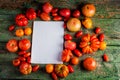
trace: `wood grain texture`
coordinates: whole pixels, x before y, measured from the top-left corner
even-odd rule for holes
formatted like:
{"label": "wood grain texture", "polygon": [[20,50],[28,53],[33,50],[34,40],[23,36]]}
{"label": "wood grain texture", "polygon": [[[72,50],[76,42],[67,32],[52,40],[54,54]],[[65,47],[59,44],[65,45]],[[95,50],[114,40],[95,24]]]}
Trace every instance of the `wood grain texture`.
{"label": "wood grain texture", "polygon": [[[8,26],[12,24],[14,24],[14,19],[16,14],[20,13],[24,13],[26,8],[32,7],[36,8],[40,8],[44,2],[49,1],[54,7],[65,8],[65,7],[68,8],[73,9],[80,8],[82,3],[87,3],[87,2],[95,4],[97,10],[95,16],[92,18],[94,27],[100,26],[105,34],[105,40],[107,43],[107,49],[103,51],[98,51],[91,55],[85,55],[80,58],[80,61],[84,60],[86,57],[90,56],[94,57],[97,61],[97,69],[94,71],[90,72],[83,70],[80,64],[76,66],[74,66],[75,70],[75,73],[70,74],[69,76],[65,78],[61,78],[60,80],[119,80],[120,78],[120,0],[58,0],[60,1],[56,0],[0,0],[1,4],[0,2],[0,79],[31,79],[48,80],[52,80],[51,76],[49,74],[45,73],[44,66],[45,65],[40,65],[43,66],[40,71],[33,73],[32,73],[29,75],[21,75],[17,67],[16,69],[12,64],[12,60],[17,56],[17,54],[11,53],[8,52],[5,47],[6,43],[9,39],[16,38],[14,39],[20,40],[21,38],[15,37],[13,34],[15,34],[8,31]],[[108,62],[103,62],[102,57],[102,55],[105,53],[109,55],[110,61]],[[82,29],[84,32],[84,33],[88,32],[89,33],[93,32],[93,30],[87,30],[82,27]],[[32,37],[30,36],[24,36],[23,38],[27,38],[31,40]],[[28,27],[29,26],[33,27],[32,26],[32,21],[29,21]],[[76,33],[70,33],[72,32],[64,31],[73,35]],[[72,39],[75,40],[79,43],[79,39]],[[40,20],[38,17],[37,20]]]}

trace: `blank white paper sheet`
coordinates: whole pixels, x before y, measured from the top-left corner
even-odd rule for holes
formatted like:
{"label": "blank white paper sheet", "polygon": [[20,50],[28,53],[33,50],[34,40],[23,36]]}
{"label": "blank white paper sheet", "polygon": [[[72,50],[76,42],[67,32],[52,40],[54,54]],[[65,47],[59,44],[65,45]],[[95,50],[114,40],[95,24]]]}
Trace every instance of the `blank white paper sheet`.
{"label": "blank white paper sheet", "polygon": [[63,26],[64,22],[62,21],[34,21],[33,26],[33,31],[32,42],[31,57],[31,63],[44,64],[62,64],[63,62],[61,60],[61,55],[63,48],[63,44],[64,40],[63,38],[64,34],[64,30]]}

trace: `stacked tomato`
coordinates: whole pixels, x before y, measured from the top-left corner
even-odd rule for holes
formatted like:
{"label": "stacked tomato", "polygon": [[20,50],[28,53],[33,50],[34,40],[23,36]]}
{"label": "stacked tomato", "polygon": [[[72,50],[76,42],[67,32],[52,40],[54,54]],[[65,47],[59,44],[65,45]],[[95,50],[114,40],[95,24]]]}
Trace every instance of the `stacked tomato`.
{"label": "stacked tomato", "polygon": [[[68,8],[64,8],[58,9],[60,8],[54,8],[49,2],[45,2],[47,3],[44,3],[41,11],[40,9],[36,10],[33,8],[28,8],[25,14],[23,14],[21,13],[16,15],[15,20],[15,24],[9,26],[9,31],[14,31],[15,29],[15,35],[21,39],[22,36],[22,40],[10,39],[6,45],[7,50],[10,52],[16,52],[18,55],[18,57],[13,60],[13,64],[14,66],[18,66],[21,73],[24,74],[29,74],[33,71],[34,72],[38,70],[39,69],[39,65],[34,65],[33,67],[30,61],[31,56],[30,58],[31,52],[30,54],[31,43],[29,39],[23,37],[26,36],[30,36],[32,32],[32,28],[29,26],[28,25],[28,20],[34,20],[38,17],[42,20],[46,21],[55,20],[53,21],[58,21],[63,20],[65,24],[64,24],[63,28],[67,30],[64,36],[65,43],[64,41],[64,49],[61,54],[61,59],[65,64],[55,64],[57,65],[50,64],[46,64],[45,69],[47,73],[51,74],[53,79],[56,80],[58,80],[58,77],[64,77],[68,76],[69,73],[73,73],[74,71],[74,65],[75,65],[79,64],[80,60],[79,60],[82,55],[88,54],[92,54],[99,50],[105,50],[106,48],[106,43],[104,40],[105,36],[102,32],[100,27],[93,28],[93,23],[91,17],[93,17],[95,13],[96,9],[94,5],[92,4],[86,4],[81,8],[81,12],[77,9],[73,10],[73,12]],[[87,70],[91,71],[96,69],[96,61],[95,59],[91,57],[87,57],[87,58],[83,60],[83,67]],[[89,34],[91,33],[85,33],[81,30],[84,28],[87,29],[94,29],[94,32],[95,33]],[[108,61],[108,56],[103,56],[103,57],[105,61]],[[68,33],[67,32],[75,33],[75,35],[74,36]],[[80,42],[76,42],[72,39],[78,39],[76,40]],[[80,20],[81,16],[81,13],[83,17],[82,20]]]}

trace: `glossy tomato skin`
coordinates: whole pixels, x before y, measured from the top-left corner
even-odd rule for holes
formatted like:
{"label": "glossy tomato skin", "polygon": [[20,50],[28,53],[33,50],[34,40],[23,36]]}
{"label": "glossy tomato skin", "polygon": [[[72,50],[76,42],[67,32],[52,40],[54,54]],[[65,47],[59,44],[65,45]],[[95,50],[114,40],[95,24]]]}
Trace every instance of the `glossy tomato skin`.
{"label": "glossy tomato skin", "polygon": [[55,72],[52,72],[51,75],[53,80],[58,80],[58,78]]}
{"label": "glossy tomato skin", "polygon": [[77,49],[73,50],[74,54],[78,57],[81,57],[82,55],[81,51]]}
{"label": "glossy tomato skin", "polygon": [[15,21],[18,26],[27,26],[28,22],[28,20],[25,16],[24,14],[17,14],[15,18]]}
{"label": "glossy tomato skin", "polygon": [[26,62],[22,62],[19,68],[20,72],[25,75],[30,74],[32,70],[32,68],[31,64],[30,64]]}
{"label": "glossy tomato skin", "polygon": [[17,40],[13,39],[12,39],[8,41],[6,45],[7,50],[10,52],[16,52],[18,49],[18,45]]}
{"label": "glossy tomato skin", "polygon": [[31,46],[30,40],[29,40],[25,38],[25,39],[20,40],[18,45],[19,45],[20,50],[24,50],[24,51],[29,49]]}
{"label": "glossy tomato skin", "polygon": [[15,25],[10,25],[8,29],[9,31],[13,31],[15,29]]}
{"label": "glossy tomato skin", "polygon": [[44,12],[43,11],[40,15],[40,18],[45,21],[50,21],[51,19],[49,14]]}
{"label": "glossy tomato skin", "polygon": [[74,10],[72,14],[73,17],[78,18],[80,15],[80,11],[78,10]]}
{"label": "glossy tomato skin", "polygon": [[100,33],[101,29],[100,27],[96,27],[94,32],[97,34]]}
{"label": "glossy tomato skin", "polygon": [[104,41],[105,36],[102,32],[99,36],[99,41],[102,41],[100,42]]}
{"label": "glossy tomato skin", "polygon": [[14,59],[12,62],[14,66],[19,66],[20,64],[20,60],[18,59]]}
{"label": "glossy tomato skin", "polygon": [[30,20],[36,19],[36,15],[37,15],[34,9],[32,8],[28,8],[30,9],[27,9],[26,13],[26,17]]}
{"label": "glossy tomato skin", "polygon": [[41,67],[38,65],[34,65],[32,68],[33,73],[34,72],[39,71],[37,70]]}
{"label": "glossy tomato skin", "polygon": [[89,57],[87,58],[83,61],[83,66],[86,70],[91,71],[95,70],[97,65],[97,64],[94,58]]}
{"label": "glossy tomato skin", "polygon": [[66,17],[70,17],[71,13],[70,9],[66,8],[64,8],[60,10],[59,13],[61,16]]}
{"label": "glossy tomato skin", "polygon": [[108,62],[109,60],[109,58],[107,54],[105,53],[102,57],[105,62]]}
{"label": "glossy tomato skin", "polygon": [[73,73],[74,72],[74,68],[70,65],[67,65],[68,68],[70,73]]}
{"label": "glossy tomato skin", "polygon": [[47,2],[43,4],[42,9],[45,13],[50,13],[52,11],[53,7],[49,2]]}
{"label": "glossy tomato skin", "polygon": [[80,38],[78,37],[82,36],[83,32],[82,31],[78,31],[75,35],[76,38]]}
{"label": "glossy tomato skin", "polygon": [[65,34],[64,37],[65,40],[72,40],[72,36],[69,34]]}
{"label": "glossy tomato skin", "polygon": [[64,46],[66,49],[73,50],[76,48],[76,43],[72,41],[68,40],[69,41],[65,41]]}

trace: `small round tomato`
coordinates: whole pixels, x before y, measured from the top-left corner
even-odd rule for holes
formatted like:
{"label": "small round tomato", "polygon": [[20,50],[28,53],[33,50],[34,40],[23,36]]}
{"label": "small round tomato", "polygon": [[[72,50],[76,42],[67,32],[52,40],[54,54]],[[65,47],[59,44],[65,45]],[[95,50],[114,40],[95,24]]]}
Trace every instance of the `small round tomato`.
{"label": "small round tomato", "polygon": [[45,67],[46,72],[48,73],[52,73],[54,69],[54,65],[52,64],[47,64]]}
{"label": "small round tomato", "polygon": [[62,17],[60,16],[54,16],[53,19],[54,21],[58,21],[62,20]]}
{"label": "small round tomato", "polygon": [[14,25],[10,25],[9,27],[9,31],[13,31],[15,28],[15,26]]}
{"label": "small round tomato", "polygon": [[25,16],[24,14],[17,14],[15,18],[15,21],[18,26],[27,26],[28,22],[28,20]]}
{"label": "small round tomato", "polygon": [[22,56],[24,57],[28,57],[32,54],[29,52],[27,52],[27,53]]}
{"label": "small round tomato", "polygon": [[93,28],[92,23],[92,19],[87,17],[85,17],[82,21],[83,26],[88,29],[89,29]]}
{"label": "small round tomato", "polygon": [[70,65],[67,65],[68,68],[70,73],[73,73],[74,72],[74,68]]}
{"label": "small round tomato", "polygon": [[77,49],[73,50],[74,54],[79,57],[83,56],[82,55],[81,51]]}
{"label": "small round tomato", "polygon": [[26,27],[24,30],[24,34],[28,36],[31,35],[32,31],[31,27]]}
{"label": "small round tomato", "polygon": [[13,39],[12,39],[8,41],[6,45],[7,50],[10,52],[16,52],[18,49],[17,40]]}
{"label": "small round tomato", "polygon": [[20,60],[18,59],[14,59],[12,62],[14,66],[19,66],[20,64]]}
{"label": "small round tomato", "polygon": [[100,42],[104,41],[105,36],[102,32],[98,37],[99,37],[99,41],[102,41]]}
{"label": "small round tomato", "polygon": [[22,50],[28,50],[31,46],[30,40],[29,40],[25,38],[25,39],[20,40],[18,46],[19,44],[19,48]]}
{"label": "small round tomato", "polygon": [[37,70],[41,67],[38,65],[34,65],[32,68],[33,73],[34,72],[39,71]]}
{"label": "small round tomato", "polygon": [[82,31],[78,31],[75,35],[76,38],[80,38],[78,37],[82,36],[83,32]]}
{"label": "small round tomato", "polygon": [[97,34],[100,33],[101,29],[100,27],[96,27],[94,32]]}
{"label": "small round tomato", "polygon": [[16,30],[15,35],[18,37],[22,37],[24,34],[24,32],[22,28],[20,28]]}
{"label": "small round tomato", "polygon": [[45,21],[47,21],[51,20],[50,15],[47,13],[43,12],[40,14],[40,18]]}
{"label": "small round tomato", "polygon": [[31,64],[30,64],[26,62],[22,62],[19,68],[20,72],[25,75],[30,74],[32,70],[32,68]]}
{"label": "small round tomato", "polygon": [[69,34],[65,34],[64,37],[65,40],[72,40],[72,36]]}
{"label": "small round tomato", "polygon": [[91,71],[96,69],[96,66],[97,64],[94,58],[89,57],[87,58],[83,61],[83,66],[86,70]]}
{"label": "small round tomato", "polygon": [[72,41],[68,40],[69,41],[65,41],[64,46],[66,49],[73,50],[76,48],[76,43]]}
{"label": "small round tomato", "polygon": [[73,10],[72,16],[76,18],[78,18],[80,15],[80,11],[79,10],[75,10],[74,12]]}
{"label": "small round tomato", "polygon": [[36,15],[37,15],[34,9],[32,8],[28,8],[30,9],[27,9],[26,13],[26,17],[30,20],[36,19]]}
{"label": "small round tomato", "polygon": [[71,60],[71,64],[75,65],[79,64],[79,58],[77,57],[73,57]]}
{"label": "small round tomato", "polygon": [[107,45],[105,41],[101,41],[103,42],[100,42],[99,49],[101,50],[105,50]]}
{"label": "small round tomato", "polygon": [[49,2],[47,2],[43,4],[42,9],[45,13],[50,13],[52,11],[53,7]]}
{"label": "small round tomato", "polygon": [[58,8],[53,8],[51,12],[53,13],[57,13],[58,12]]}
{"label": "small round tomato", "polygon": [[62,10],[61,8],[59,12],[60,16],[66,17],[70,17],[71,13],[70,9],[66,8],[63,8]]}
{"label": "small round tomato", "polygon": [[19,60],[24,62],[25,60],[26,62],[26,58],[22,56],[19,56],[18,58]]}

